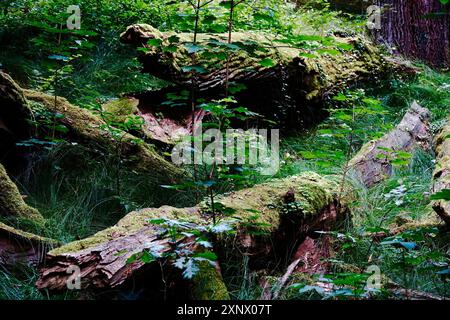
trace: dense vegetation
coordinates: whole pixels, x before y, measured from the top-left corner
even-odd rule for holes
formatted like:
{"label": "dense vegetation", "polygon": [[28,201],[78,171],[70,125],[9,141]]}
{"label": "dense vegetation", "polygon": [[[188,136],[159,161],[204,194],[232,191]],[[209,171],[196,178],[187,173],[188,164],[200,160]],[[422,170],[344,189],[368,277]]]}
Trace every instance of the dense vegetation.
{"label": "dense vegetation", "polygon": [[[300,50],[308,58],[344,55],[353,48],[329,40],[334,35],[370,39],[365,15],[334,10],[326,0],[295,4],[280,0],[211,1],[118,0],[78,1],[81,11],[81,29],[68,30],[65,23],[72,13],[67,11],[73,0],[5,0],[0,6],[0,69],[8,74],[22,87],[66,98],[71,104],[90,111],[105,120],[104,130],[110,133],[118,152],[92,152],[91,146],[61,138],[69,129],[55,124],[56,115],[38,106],[32,107],[36,126],[41,130],[39,137],[19,142],[29,157],[26,170],[5,164],[28,204],[39,210],[46,223],[0,216],[0,221],[20,229],[53,239],[63,244],[88,237],[114,224],[131,211],[170,205],[178,208],[191,207],[205,199],[210,228],[191,227],[183,229],[172,221],[154,221],[175,239],[183,233],[194,233],[197,242],[209,243],[233,233],[233,226],[227,219],[227,209],[214,202],[222,194],[311,171],[326,176],[339,176],[339,188],[357,190],[350,195],[339,194],[339,200],[346,198],[352,219],[338,231],[327,231],[323,235],[330,239],[333,255],[325,258],[331,267],[325,275],[293,274],[278,293],[276,285],[289,263],[266,271],[266,280],[281,299],[409,298],[409,290],[450,298],[449,268],[450,258],[448,231],[444,231],[431,206],[430,189],[436,164],[434,153],[420,150],[398,154],[391,159],[395,168],[392,176],[371,188],[366,188],[349,172],[348,163],[367,141],[379,139],[398,124],[414,100],[431,111],[431,132],[437,136],[444,126],[450,112],[450,74],[447,68],[431,67],[420,61],[411,62],[412,73],[390,72],[372,78],[343,85],[321,102],[315,120],[287,129],[276,118],[260,120],[266,126],[281,127],[280,171],[271,177],[261,175],[254,166],[204,165],[183,167],[188,173],[183,181],[170,184],[149,172],[142,173],[127,167],[119,146],[123,139],[122,132],[131,132],[143,143],[154,145],[162,157],[170,158],[170,149],[146,138],[141,132],[143,124],[137,115],[117,121],[116,114],[105,112],[103,104],[127,95],[135,95],[173,88],[176,84],[142,72],[136,49],[119,41],[120,34],[133,24],[146,23],[161,31],[191,34],[194,40],[186,45],[192,61],[181,67],[191,82],[190,91],[167,96],[166,106],[171,109],[179,103],[204,109],[209,115],[206,125],[224,130],[236,123],[249,123],[259,116],[246,105],[240,106],[237,95],[247,89],[231,82],[228,88],[229,72],[225,75],[226,91],[206,101],[194,98],[199,91],[196,84],[203,71],[196,62],[199,58],[228,64],[233,56],[250,49],[235,44],[232,37],[236,33],[257,31],[282,39],[285,44]],[[71,291],[56,296],[35,287],[39,274],[35,267],[18,265],[13,270],[0,266],[0,299],[96,298]],[[219,254],[225,283],[232,299],[259,299],[262,295],[260,274],[253,270],[246,257]],[[205,260],[216,261],[218,256],[206,246],[202,256],[189,251],[186,258],[176,253],[169,257],[179,262],[185,278],[191,278],[204,269],[195,266]],[[378,265],[384,280],[406,290],[394,293],[386,288],[374,291],[365,286],[371,274],[366,268]],[[195,40],[201,33],[225,33],[231,37],[213,49]],[[174,38],[169,45],[150,39],[147,50],[154,48],[167,52],[176,52],[181,44]],[[115,291],[118,298],[140,298],[139,294],[128,289]],[[378,241],[372,235],[397,229],[401,230]],[[157,255],[150,252],[133,258],[153,262]],[[271,67],[276,61],[268,58],[258,62],[263,67]],[[334,290],[325,290],[318,282],[335,284]],[[380,46],[386,55],[391,54],[387,48]],[[0,162],[7,158],[0,153]]]}

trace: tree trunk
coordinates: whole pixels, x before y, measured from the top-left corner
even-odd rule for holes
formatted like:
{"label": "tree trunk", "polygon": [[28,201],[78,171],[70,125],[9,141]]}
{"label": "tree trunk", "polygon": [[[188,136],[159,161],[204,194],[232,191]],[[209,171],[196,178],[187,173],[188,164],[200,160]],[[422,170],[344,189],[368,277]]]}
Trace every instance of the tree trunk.
{"label": "tree trunk", "polygon": [[390,176],[393,172],[393,163],[396,159],[395,152],[401,151],[410,152],[414,150],[414,148],[419,147],[427,151],[431,149],[431,134],[429,125],[430,115],[429,111],[425,108],[423,108],[414,102],[400,123],[391,131],[378,140],[372,141],[364,145],[355,157],[350,161],[349,165],[364,185],[370,187]]}
{"label": "tree trunk", "polygon": [[420,59],[429,63],[435,66],[448,67],[450,64],[449,55],[450,37],[450,16],[449,5],[442,5],[439,0],[377,0],[376,3],[382,8],[381,29],[374,33],[378,41],[394,46],[394,51],[403,54],[408,57]]}
{"label": "tree trunk", "polygon": [[[309,235],[313,235],[315,230],[328,230],[336,228],[347,218],[347,210],[337,211],[337,195],[333,193],[338,190],[336,181],[311,173],[306,173],[298,176],[266,183],[218,198],[217,202],[234,212],[232,216],[237,218],[236,235],[232,237],[219,236],[215,244],[215,250],[222,256],[221,251],[240,252],[250,258],[253,269],[266,269],[270,265],[289,260],[299,244]],[[162,207],[158,209],[146,209],[129,214],[116,225],[89,238],[60,247],[48,253],[46,264],[41,270],[41,276],[37,284],[40,289],[64,290],[69,276],[66,272],[69,266],[74,265],[81,267],[82,287],[102,289],[113,288],[122,285],[145,265],[142,261],[127,263],[128,259],[137,253],[157,247],[162,252],[167,252],[171,247],[168,239],[161,236],[156,226],[147,223],[148,219],[163,218],[175,219],[197,224],[207,224],[211,222],[205,216],[205,204],[193,208],[176,209],[171,207]],[[228,297],[219,269],[206,266],[190,284],[190,296],[196,298],[222,299]],[[286,203],[286,192],[294,195]],[[187,237],[177,241],[188,241]],[[183,285],[179,283],[174,287]]]}

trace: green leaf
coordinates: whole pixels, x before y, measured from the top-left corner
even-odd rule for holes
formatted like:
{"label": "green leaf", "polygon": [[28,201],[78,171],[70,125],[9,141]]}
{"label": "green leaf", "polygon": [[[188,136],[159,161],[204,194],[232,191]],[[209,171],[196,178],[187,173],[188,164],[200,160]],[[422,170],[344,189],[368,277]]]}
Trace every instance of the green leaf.
{"label": "green leaf", "polygon": [[154,258],[148,251],[144,251],[141,257],[141,261],[146,264],[150,263],[156,260]]}
{"label": "green leaf", "polygon": [[450,189],[444,189],[440,191],[432,195],[431,195],[430,199],[433,200],[441,200],[450,201]]}
{"label": "green leaf", "polygon": [[197,258],[201,258],[206,259],[211,261],[215,261],[219,258],[217,256],[214,252],[208,251],[204,251],[206,252],[202,252],[194,254],[194,257]]}
{"label": "green leaf", "polygon": [[274,66],[274,62],[273,60],[269,58],[266,58],[262,60],[258,63],[262,66],[265,67],[270,67]]}
{"label": "green leaf", "polygon": [[148,40],[147,44],[151,46],[158,47],[160,47],[161,46],[163,41],[160,39],[155,38],[153,39]]}
{"label": "green leaf", "polygon": [[189,54],[196,53],[201,51],[204,50],[204,47],[200,45],[192,43],[186,43],[184,45],[187,50]]}
{"label": "green leaf", "polygon": [[437,271],[437,274],[442,275],[449,275],[450,273],[450,268],[447,268],[447,269],[439,271],[438,273]]}

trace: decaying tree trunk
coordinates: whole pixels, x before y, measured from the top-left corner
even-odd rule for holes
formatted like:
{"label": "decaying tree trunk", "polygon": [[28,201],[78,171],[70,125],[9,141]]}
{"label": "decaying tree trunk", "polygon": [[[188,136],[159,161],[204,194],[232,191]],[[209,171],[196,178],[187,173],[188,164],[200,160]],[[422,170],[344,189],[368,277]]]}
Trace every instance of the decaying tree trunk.
{"label": "decaying tree trunk", "polygon": [[[176,83],[178,91],[192,89],[192,70],[196,70],[195,89],[198,97],[216,97],[224,96],[227,83],[232,87],[236,84],[243,84],[247,89],[235,94],[239,101],[251,110],[259,113],[271,119],[275,119],[288,126],[300,128],[303,121],[309,124],[320,118],[321,106],[324,98],[344,85],[366,78],[375,79],[391,64],[385,62],[376,47],[362,38],[349,38],[327,37],[326,41],[334,43],[340,53],[318,53],[313,57],[306,55],[304,50],[295,48],[270,35],[252,32],[243,33],[239,32],[233,33],[233,44],[226,45],[228,34],[198,34],[198,45],[208,49],[198,51],[194,55],[189,53],[188,48],[192,40],[192,34],[182,33],[163,33],[148,24],[131,25],[121,36],[122,42],[145,47],[148,51],[140,55],[139,59],[143,65],[145,72]],[[180,38],[175,52],[164,50],[174,38]],[[151,39],[163,42],[160,47],[146,44]],[[228,53],[230,57],[228,67],[223,55]],[[216,57],[205,53],[216,52]],[[338,47],[346,47],[350,50],[342,50]],[[225,81],[228,69],[229,81]],[[195,67],[191,67],[195,56]],[[190,104],[186,103],[186,108],[191,109]],[[231,53],[223,48],[231,48]],[[183,107],[177,106],[178,111]]]}
{"label": "decaying tree trunk", "polygon": [[358,178],[365,186],[370,187],[385,179],[393,173],[393,169],[392,160],[395,160],[395,152],[403,151],[408,152],[412,151],[417,147],[421,148],[426,151],[430,150],[432,138],[429,125],[430,117],[429,111],[414,102],[400,123],[391,131],[378,140],[372,141],[364,145],[354,158],[350,161],[349,165],[356,174]]}
{"label": "decaying tree trunk", "polygon": [[[436,162],[436,167],[434,173],[434,181],[432,189],[433,192],[436,193],[446,189],[450,189],[450,121],[448,121],[447,124],[436,138],[435,142]],[[441,200],[433,202],[433,208],[440,217],[445,221],[448,226],[450,226],[450,201]]]}
{"label": "decaying tree trunk", "polygon": [[55,121],[68,129],[68,132],[56,132],[56,136],[86,145],[89,145],[93,150],[98,149],[109,152],[113,154],[119,154],[124,159],[126,164],[134,170],[146,173],[150,173],[154,176],[158,176],[173,182],[185,175],[181,169],[163,158],[149,145],[134,136],[116,128],[111,128],[115,133],[114,135],[106,129],[108,124],[100,117],[87,110],[72,105],[64,98],[58,96],[56,106],[54,97],[39,92],[28,90],[24,90],[26,99],[32,103],[32,108],[44,108],[54,114],[59,114],[59,117],[55,117]]}
{"label": "decaying tree trunk", "polygon": [[114,123],[122,124],[134,117],[140,117],[143,121],[143,126],[136,132],[130,129],[130,133],[138,136],[142,136],[150,141],[163,147],[174,144],[179,141],[184,137],[192,134],[192,120],[195,119],[195,123],[199,123],[205,116],[205,111],[198,109],[193,112],[191,109],[185,109],[176,107],[174,108],[166,106],[158,106],[154,101],[164,101],[166,90],[153,92],[144,94],[136,94],[132,97],[125,97],[117,100],[111,101],[103,105],[103,110],[105,111],[107,119]]}
{"label": "decaying tree trunk", "polygon": [[[301,175],[281,180],[276,180],[230,194],[217,199],[217,203],[221,204],[234,212],[233,216],[237,219],[236,226],[237,234],[233,237],[219,237],[215,244],[215,251],[232,250],[245,254],[252,260],[260,263],[260,268],[267,268],[267,260],[280,260],[288,253],[292,254],[305,237],[317,230],[327,230],[335,227],[346,218],[347,210],[337,211],[337,197],[334,193],[338,185],[332,178],[325,178],[313,173],[306,173]],[[162,207],[158,209],[146,209],[129,214],[116,225],[89,238],[60,247],[47,254],[46,264],[41,270],[41,276],[36,286],[42,289],[61,290],[65,288],[69,276],[66,272],[70,265],[80,266],[81,270],[82,288],[113,288],[122,284],[144,265],[142,261],[126,262],[132,255],[143,251],[158,248],[159,252],[169,251],[171,247],[168,238],[162,237],[157,227],[149,223],[148,219],[165,218],[182,220],[197,224],[205,224],[210,223],[205,215],[205,204],[192,208],[177,209],[170,207]],[[224,299],[229,296],[218,269],[206,268],[193,279],[191,293],[194,298]],[[289,192],[291,196],[287,202],[285,195]]]}
{"label": "decaying tree trunk", "polygon": [[42,237],[15,229],[0,222],[0,265],[4,267],[14,267],[18,264],[25,264],[35,266],[35,267],[42,262],[45,256],[45,253],[59,244],[54,240]]}
{"label": "decaying tree trunk", "polygon": [[15,217],[23,219],[31,220],[39,223],[43,221],[43,218],[39,212],[35,209],[26,204],[15,183],[9,177],[4,167],[0,162],[0,215],[8,217]]}

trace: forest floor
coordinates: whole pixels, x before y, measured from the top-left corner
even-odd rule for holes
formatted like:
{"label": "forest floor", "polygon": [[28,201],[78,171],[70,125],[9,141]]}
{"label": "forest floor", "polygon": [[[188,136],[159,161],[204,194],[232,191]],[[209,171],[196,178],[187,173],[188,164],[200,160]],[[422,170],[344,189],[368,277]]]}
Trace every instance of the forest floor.
{"label": "forest floor", "polygon": [[[361,286],[360,272],[342,271],[342,266],[353,266],[356,270],[365,268],[368,263],[378,266],[384,275],[407,290],[416,290],[450,298],[450,282],[440,271],[447,269],[450,261],[449,239],[441,239],[436,228],[423,227],[413,228],[396,235],[395,239],[414,244],[414,249],[402,248],[375,241],[366,233],[384,231],[406,222],[423,221],[432,216],[429,194],[435,162],[433,153],[415,152],[407,165],[399,167],[391,178],[370,189],[358,185],[358,193],[351,205],[353,224],[342,232],[331,234],[340,248],[332,262],[336,267],[333,273],[325,276],[331,282],[344,284],[352,288],[350,292],[324,293],[318,288],[303,290],[310,283],[310,279],[291,279],[291,286],[282,293],[281,298],[292,299],[310,299],[352,296],[361,297],[368,293]],[[419,64],[420,74],[404,77],[394,75],[376,83],[363,83],[342,92],[328,106],[331,116],[317,127],[282,136],[281,167],[276,177],[285,177],[309,171],[325,174],[342,174],[349,155],[353,156],[364,143],[381,136],[396,125],[414,100],[431,111],[433,133],[437,133],[450,113],[450,73],[434,70]],[[170,204],[182,207],[196,204],[191,194],[182,193],[168,195],[164,189],[152,186],[130,172],[121,176],[124,194],[115,194],[116,177],[111,164],[116,159],[104,158],[89,159],[83,146],[63,145],[51,148],[33,164],[34,179],[30,181],[20,176],[17,182],[28,203],[39,209],[48,222],[45,229],[34,226],[25,226],[39,234],[65,243],[84,238],[113,224],[127,213],[137,209]],[[117,97],[126,92],[163,88],[167,83],[140,73],[134,50],[113,45],[114,37],[107,37],[98,43],[89,63],[79,67],[60,93],[73,103],[90,109],[95,103]],[[36,289],[37,271],[26,266],[13,274],[0,266],[0,299],[60,299],[77,297],[73,293],[51,297]],[[245,266],[225,280],[233,299],[258,299],[261,294],[255,275]],[[13,76],[28,87],[41,88],[44,84],[28,76],[39,71],[35,64],[13,52],[1,51],[0,57],[5,66],[18,66]],[[343,121],[337,112],[350,112],[354,105],[368,105],[377,106],[377,113],[358,118],[346,124],[354,129],[351,138],[344,132],[339,139],[334,135],[342,130]],[[77,170],[74,160],[88,164],[78,166],[89,170]],[[266,178],[258,175],[251,183],[263,182]],[[122,298],[136,297],[135,293],[123,293]],[[350,177],[351,183],[357,183]]]}

